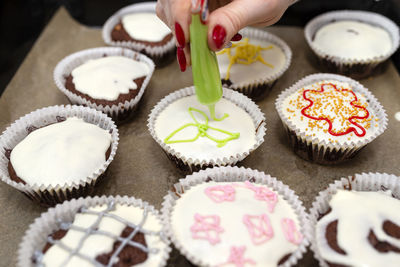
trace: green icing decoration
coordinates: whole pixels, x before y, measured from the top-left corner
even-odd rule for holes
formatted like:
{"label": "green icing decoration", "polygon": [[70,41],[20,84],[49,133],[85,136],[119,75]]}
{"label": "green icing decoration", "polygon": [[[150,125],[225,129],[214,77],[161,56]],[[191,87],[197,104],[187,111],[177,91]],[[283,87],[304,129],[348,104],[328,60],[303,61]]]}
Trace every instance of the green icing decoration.
{"label": "green icing decoration", "polygon": [[[233,133],[220,129],[213,127],[208,125],[208,120],[209,122],[207,115],[202,111],[191,107],[188,109],[190,115],[194,122],[195,123],[188,123],[182,126],[173,132],[164,139],[165,144],[181,143],[188,142],[192,142],[196,141],[200,137],[205,137],[217,143],[217,147],[221,147],[225,146],[227,142],[239,138],[240,133]],[[198,133],[195,137],[191,139],[179,140],[169,140],[176,134],[186,128],[192,126],[197,127]],[[228,137],[224,139],[218,139],[211,136],[207,133],[208,128],[209,129],[220,132],[228,135]],[[197,121],[193,114],[193,110],[203,116],[205,123],[201,123]],[[222,120],[227,117],[226,113],[220,120]]]}

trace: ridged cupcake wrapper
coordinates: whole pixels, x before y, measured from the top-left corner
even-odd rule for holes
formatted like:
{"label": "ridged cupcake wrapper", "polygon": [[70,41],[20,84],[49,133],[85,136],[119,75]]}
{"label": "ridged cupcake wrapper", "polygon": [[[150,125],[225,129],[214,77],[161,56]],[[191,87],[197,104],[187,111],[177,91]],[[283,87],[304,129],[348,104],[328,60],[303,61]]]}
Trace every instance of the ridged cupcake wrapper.
{"label": "ridged cupcake wrapper", "polygon": [[130,41],[114,41],[111,37],[111,33],[113,29],[121,20],[124,15],[135,13],[148,12],[156,13],[156,2],[152,2],[148,3],[141,3],[130,5],[120,10],[110,17],[106,22],[103,27],[102,31],[102,35],[104,42],[108,45],[113,46],[126,47],[145,54],[152,58],[156,63],[157,66],[164,65],[164,61],[169,61],[168,58],[170,53],[175,58],[175,51],[176,47],[175,42],[175,38],[173,38],[165,44],[161,46],[152,46],[146,45],[142,43]]}
{"label": "ridged cupcake wrapper", "polygon": [[[100,177],[102,177],[111,162],[114,158],[117,150],[119,139],[118,129],[113,121],[103,113],[87,107],[66,105],[68,106],[52,106],[36,110],[18,119],[6,129],[0,137],[0,177],[2,181],[20,191],[34,201],[46,206],[53,206],[66,200],[87,195],[93,192],[95,186]],[[78,183],[66,184],[60,184],[56,186],[52,186],[43,184],[36,184],[32,185],[20,183],[11,180],[8,170],[8,166],[9,160],[6,155],[7,151],[12,149],[28,135],[33,126],[37,128],[57,122],[60,117],[62,118],[75,117],[81,118],[86,122],[96,125],[103,129],[110,131],[112,139],[111,142],[111,152],[108,160],[88,177],[81,179]]]}
{"label": "ridged cupcake wrapper", "polygon": [[321,267],[328,267],[328,265],[321,255],[316,242],[316,224],[320,216],[328,212],[329,206],[329,202],[332,197],[337,191],[338,189],[342,189],[358,191],[368,191],[391,190],[393,195],[400,200],[400,177],[383,173],[361,173],[338,180],[328,186],[328,188],[320,192],[313,203],[309,213],[309,224],[306,228],[307,236],[311,243],[311,248],[314,253],[314,257],[318,260]]}
{"label": "ridged cupcake wrapper", "polygon": [[[369,90],[353,79],[344,76],[333,74],[320,73],[307,76],[300,80],[289,88],[283,91],[278,97],[275,103],[276,109],[287,132],[291,144],[296,154],[305,159],[322,164],[334,164],[352,158],[366,145],[383,133],[387,127],[388,120],[387,115],[382,106]],[[377,123],[379,128],[373,136],[362,140],[347,142],[341,144],[323,140],[317,137],[313,137],[304,132],[293,123],[289,119],[282,111],[284,100],[290,95],[303,87],[313,83],[319,82],[325,80],[335,80],[348,83],[352,87],[354,91],[363,94],[369,101],[368,108],[374,111],[375,116],[380,120]]]}
{"label": "ridged cupcake wrapper", "polygon": [[187,87],[174,92],[168,95],[158,102],[151,112],[149,116],[147,125],[150,133],[153,138],[162,148],[168,157],[179,169],[185,173],[189,173],[210,167],[217,166],[233,166],[246,157],[254,150],[258,148],[264,141],[264,137],[266,130],[266,124],[264,115],[256,104],[247,97],[242,94],[226,88],[223,88],[223,97],[246,111],[252,118],[256,131],[256,143],[249,149],[242,153],[238,153],[227,158],[215,158],[207,160],[201,160],[192,158],[188,158],[176,151],[167,144],[164,143],[157,135],[155,131],[155,125],[158,115],[170,104],[181,98],[195,94],[195,88],[193,87]]}
{"label": "ridged cupcake wrapper", "polygon": [[244,38],[247,37],[252,39],[256,39],[270,42],[272,43],[281,49],[285,56],[285,63],[279,71],[272,75],[257,79],[251,82],[232,83],[229,88],[240,92],[252,99],[256,100],[260,99],[268,94],[277,80],[284,74],[289,67],[291,63],[292,56],[292,52],[289,46],[281,39],[275,35],[265,31],[249,27],[247,27],[240,31],[240,33]]}
{"label": "ridged cupcake wrapper", "polygon": [[241,167],[220,167],[203,170],[185,177],[173,186],[173,190],[168,192],[164,199],[161,210],[162,214],[162,219],[164,227],[164,231],[170,238],[176,248],[190,261],[194,264],[201,266],[209,266],[201,259],[196,257],[196,255],[191,255],[185,247],[176,237],[173,232],[171,218],[171,214],[173,211],[177,200],[190,188],[197,185],[211,180],[217,182],[235,182],[248,181],[268,186],[284,198],[288,202],[295,212],[299,221],[300,227],[300,231],[304,237],[302,241],[284,264],[279,266],[286,267],[295,265],[305,252],[309,242],[305,234],[307,225],[309,225],[308,216],[302,203],[294,191],[277,179],[259,171]]}
{"label": "ridged cupcake wrapper", "polygon": [[[364,78],[376,73],[377,69],[399,48],[400,40],[399,27],[391,20],[379,14],[373,12],[363,11],[340,10],[325,13],[314,18],[306,26],[304,32],[307,43],[316,55],[321,63],[331,71],[337,72],[345,75],[349,75],[356,78]],[[389,53],[379,56],[372,57],[367,59],[351,59],[330,55],[322,50],[313,43],[313,40],[316,33],[321,27],[332,22],[344,20],[358,21],[383,28],[390,34],[392,41],[392,48]]]}
{"label": "ridged cupcake wrapper", "polygon": [[[66,57],[58,63],[53,73],[54,81],[59,90],[66,95],[73,105],[75,104],[87,106],[103,112],[111,117],[118,123],[122,122],[129,118],[132,113],[136,108],[145,91],[146,88],[152,76],[155,67],[153,61],[144,55],[126,48],[114,47],[100,47],[80,51],[72,54]],[[118,105],[107,106],[99,105],[76,94],[66,88],[65,85],[66,78],[71,74],[72,70],[91,59],[97,59],[106,56],[122,56],[142,62],[148,65],[150,72],[146,77],[136,97],[123,103],[118,103]]]}
{"label": "ridged cupcake wrapper", "polygon": [[[158,210],[144,201],[133,197],[123,196],[99,196],[91,197],[75,199],[60,204],[44,213],[33,222],[25,233],[23,238],[19,246],[17,266],[23,267],[34,266],[32,259],[34,252],[44,247],[47,242],[47,237],[55,231],[59,230],[60,221],[63,222],[72,222],[76,214],[82,206],[88,207],[92,207],[109,203],[111,202],[128,205],[144,209],[145,208],[152,214],[156,216],[160,223],[162,225],[161,216]],[[161,267],[166,265],[171,250],[169,241],[166,235],[162,235],[161,238],[166,245],[165,249],[159,252],[163,254],[161,261],[157,266]]]}

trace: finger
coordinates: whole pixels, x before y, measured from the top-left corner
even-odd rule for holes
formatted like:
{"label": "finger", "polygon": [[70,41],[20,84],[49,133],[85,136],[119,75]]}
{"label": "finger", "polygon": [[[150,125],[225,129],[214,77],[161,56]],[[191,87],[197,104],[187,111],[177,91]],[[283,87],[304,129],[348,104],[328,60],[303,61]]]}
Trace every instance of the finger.
{"label": "finger", "polygon": [[172,24],[176,39],[177,46],[186,47],[189,42],[190,37],[189,36],[189,26],[191,19],[191,1],[187,0],[170,0],[169,8],[169,12],[167,14],[170,25]]}

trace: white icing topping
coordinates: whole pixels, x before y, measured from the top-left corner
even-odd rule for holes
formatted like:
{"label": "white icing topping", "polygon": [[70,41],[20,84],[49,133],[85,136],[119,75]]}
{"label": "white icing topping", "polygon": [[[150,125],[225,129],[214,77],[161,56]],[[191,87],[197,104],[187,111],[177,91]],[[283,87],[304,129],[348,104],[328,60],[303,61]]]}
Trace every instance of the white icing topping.
{"label": "white icing topping", "polygon": [[[247,263],[239,266],[261,266],[265,267],[274,266],[286,255],[291,253],[296,250],[297,246],[286,239],[282,229],[281,220],[284,218],[289,218],[293,220],[297,229],[300,229],[299,222],[297,217],[292,207],[278,193],[276,204],[272,212],[268,210],[268,202],[255,198],[255,192],[245,187],[243,182],[236,182],[232,183],[226,182],[209,182],[194,186],[181,195],[181,198],[177,199],[171,215],[171,223],[174,235],[176,238],[192,256],[203,261],[210,266],[236,266],[233,264],[225,264],[230,256],[230,251],[232,247],[244,247],[243,260],[247,259]],[[219,225],[222,230],[219,235],[220,241],[212,245],[208,240],[200,238],[194,239],[191,228],[194,224],[194,218],[195,214],[206,215],[215,215],[220,217]],[[244,220],[245,215],[255,216],[265,214],[269,219],[273,232],[273,237],[261,243],[259,238],[254,243]],[[235,190],[233,200],[229,197],[220,202],[216,202],[205,193],[207,188],[211,188],[217,185],[223,186],[232,185]],[[262,187],[268,189],[265,185],[251,184],[258,188]],[[256,235],[262,233],[256,230]],[[260,225],[255,221],[252,222],[256,225]],[[217,191],[215,194],[220,195]],[[250,264],[252,261],[254,265]]]}
{"label": "white icing topping", "polygon": [[17,176],[30,185],[41,185],[52,186],[77,183],[81,180],[84,180],[104,164],[106,160],[105,154],[111,143],[111,135],[107,131],[93,124],[84,122],[81,118],[72,117],[62,122],[52,124],[34,131],[13,148],[10,159]]}
{"label": "white icing topping", "polygon": [[[250,65],[241,64],[237,63],[233,64],[230,70],[230,79],[232,83],[242,83],[253,82],[258,79],[263,79],[271,76],[279,72],[284,66],[286,60],[285,55],[281,49],[276,45],[270,42],[262,40],[257,39],[249,38],[249,44],[256,45],[263,47],[268,47],[272,45],[272,49],[265,50],[261,50],[260,53],[263,59],[268,63],[274,66],[273,68],[265,65],[258,60]],[[218,54],[217,56],[221,77],[221,78],[225,78],[227,73],[227,69],[229,65],[230,61],[228,56],[225,52],[224,54]],[[232,55],[235,55],[234,50],[232,50]]]}
{"label": "white icing topping", "polygon": [[[372,229],[378,240],[389,243],[400,249],[400,240],[386,234],[383,229],[383,225],[384,221],[388,220],[400,226],[400,201],[392,197],[390,190],[385,193],[381,192],[361,192],[342,190],[338,190],[329,203],[332,210],[318,221],[316,226],[317,244],[323,258],[329,262],[351,266],[369,267],[378,266],[394,267],[399,266],[400,258],[400,253],[396,253],[392,252],[382,253],[374,249],[368,240],[368,235]],[[345,251],[348,255],[343,255],[336,252],[328,246],[325,238],[325,234],[327,225],[338,219],[337,232],[337,239],[339,247]]]}
{"label": "white icing topping", "polygon": [[[305,86],[287,97],[282,104],[282,111],[296,127],[307,134],[325,141],[334,143],[343,144],[346,142],[357,141],[361,141],[374,136],[379,127],[379,121],[375,116],[374,112],[368,105],[367,100],[364,95],[353,90],[353,89],[348,83],[331,80],[327,80]],[[303,99],[303,90],[321,90],[321,85],[330,83],[335,84],[338,90],[347,89],[351,89],[357,97],[361,105],[365,105],[370,115],[364,123],[363,120],[356,119],[355,121],[366,129],[366,134],[360,137],[355,135],[354,132],[338,136],[331,135],[328,131],[329,125],[326,121],[320,120],[320,121],[309,118],[305,116],[301,113],[301,110],[309,105],[310,101]],[[354,107],[349,104],[354,98],[353,94],[341,99],[347,100],[342,102],[343,106],[342,109],[346,109],[349,111],[353,111]],[[340,118],[336,111],[337,110],[324,109],[324,114],[318,114],[322,116],[333,118]],[[332,121],[333,129],[337,130],[340,129],[343,133],[345,128],[341,125],[342,119],[335,119],[330,121]],[[313,94],[309,91],[306,95],[309,99],[319,97],[318,94]],[[338,98],[330,98],[329,101],[333,106],[337,106]],[[354,127],[357,133],[361,134],[361,129],[354,125],[352,123],[350,127]],[[366,116],[365,111],[358,109],[358,116]],[[310,124],[316,123],[316,126],[311,127]],[[342,113],[348,114],[348,111]],[[329,89],[327,86],[325,90]],[[351,117],[349,115],[347,119]]]}
{"label": "white icing topping", "polygon": [[392,47],[392,43],[391,38],[388,32],[382,28],[365,23],[354,21],[336,21],[328,24],[320,28],[316,33],[313,41],[314,45],[327,54],[344,58],[367,59],[378,56],[381,56],[389,53]]}
{"label": "white icing topping", "polygon": [[126,15],[122,17],[122,24],[127,33],[134,39],[136,40],[154,42],[159,42],[163,40],[171,31],[166,24],[159,19],[155,13],[131,13],[133,14]]}
{"label": "white icing topping", "polygon": [[[227,142],[225,146],[221,147],[217,147],[216,143],[205,137],[199,137],[195,142],[173,143],[168,145],[183,156],[190,158],[208,161],[212,159],[234,156],[238,153],[242,153],[246,151],[256,143],[255,130],[255,126],[250,115],[244,110],[228,100],[223,98],[215,105],[216,115],[217,118],[221,118],[226,112],[230,116],[222,121],[216,121],[209,119],[208,125],[214,127],[233,133],[240,133],[240,138]],[[158,138],[163,140],[173,132],[185,124],[194,122],[188,111],[189,107],[193,107],[202,111],[210,118],[208,108],[198,102],[195,95],[179,99],[167,106],[158,116],[155,123],[155,132]],[[182,140],[194,138],[198,133],[197,127],[189,127],[174,136],[171,140]],[[228,135],[209,130],[206,132],[216,138],[226,138]],[[200,123],[205,122],[197,113],[193,113]]]}
{"label": "white icing topping", "polygon": [[[162,240],[159,235],[155,234],[160,232],[162,228],[161,224],[157,218],[151,212],[147,212],[147,216],[143,224],[141,225],[143,217],[143,209],[138,207],[116,204],[114,209],[107,213],[121,218],[132,224],[141,226],[142,230],[154,232],[151,234],[145,234],[145,238],[148,249],[155,249],[154,253],[150,252],[146,261],[140,264],[134,265],[139,267],[152,266],[156,266],[160,263],[162,255],[161,251],[167,246]],[[84,255],[92,260],[102,254],[111,252],[116,239],[109,236],[110,234],[119,237],[127,224],[108,216],[102,218],[98,227],[97,231],[106,231],[108,235],[97,233],[89,235],[85,240],[82,247],[79,250],[79,254]],[[83,267],[96,266],[92,262],[77,255],[73,255],[68,261],[70,254],[65,248],[56,243],[44,254],[43,263],[46,266],[78,266]],[[81,213],[76,213],[71,229],[69,229],[65,236],[60,240],[63,245],[75,250],[86,233],[77,230],[72,227],[80,227],[88,229],[95,223],[99,216],[95,214]],[[98,213],[107,209],[107,205],[103,205],[90,208],[89,210]]]}
{"label": "white icing topping", "polygon": [[140,62],[123,56],[108,56],[102,58],[90,60],[74,69],[71,73],[76,90],[88,95],[95,99],[102,99],[110,101],[116,100],[120,94],[127,94],[131,88],[131,90],[138,89],[136,83],[132,80],[148,75],[149,71],[149,67],[144,62]]}

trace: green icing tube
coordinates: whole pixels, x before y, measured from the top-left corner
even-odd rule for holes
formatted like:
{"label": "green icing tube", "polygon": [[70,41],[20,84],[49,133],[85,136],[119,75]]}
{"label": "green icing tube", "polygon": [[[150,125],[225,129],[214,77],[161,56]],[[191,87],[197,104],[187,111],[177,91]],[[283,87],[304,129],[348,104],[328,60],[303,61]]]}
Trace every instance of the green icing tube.
{"label": "green icing tube", "polygon": [[209,49],[207,39],[207,33],[208,27],[200,22],[200,14],[192,14],[192,21],[190,25],[190,39],[191,57],[193,80],[198,101],[202,104],[209,107],[211,118],[218,121],[222,120],[228,116],[228,114],[224,114],[223,118],[215,118],[215,104],[221,99],[223,92],[217,60],[215,53]]}

